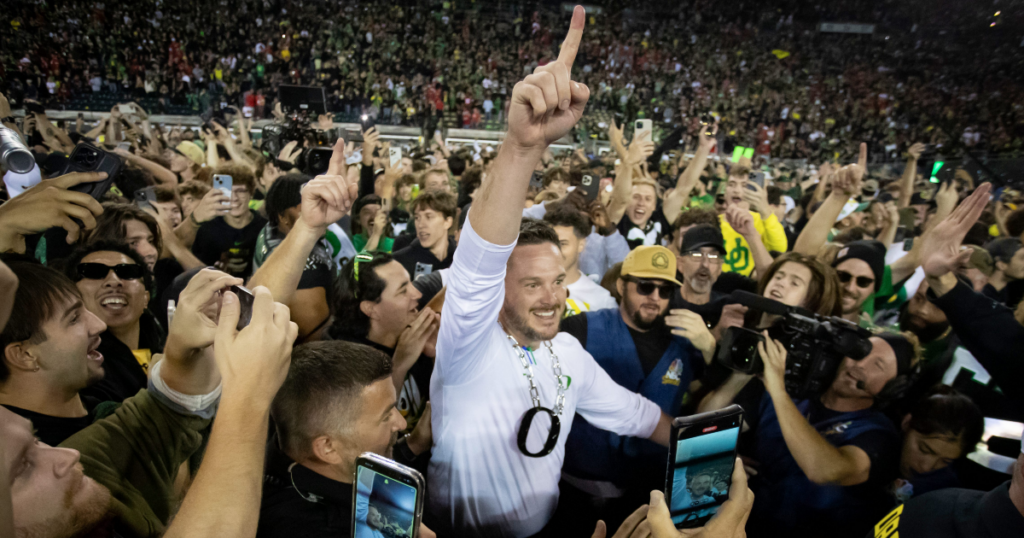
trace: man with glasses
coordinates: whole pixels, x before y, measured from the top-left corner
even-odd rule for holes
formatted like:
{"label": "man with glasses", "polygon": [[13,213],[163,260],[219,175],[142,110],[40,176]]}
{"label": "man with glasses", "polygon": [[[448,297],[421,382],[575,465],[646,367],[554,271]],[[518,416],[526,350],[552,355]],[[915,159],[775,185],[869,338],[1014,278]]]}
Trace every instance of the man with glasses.
{"label": "man with glasses", "polygon": [[721,274],[725,253],[724,240],[719,225],[702,224],[692,227],[683,234],[680,253],[677,257],[682,283],[677,292],[672,295],[669,305],[672,310],[684,309],[698,314],[708,326],[716,326],[722,313],[724,295],[714,291],[713,287]]}
{"label": "man with glasses", "polygon": [[876,295],[883,296],[891,295],[893,289],[891,272],[885,265],[886,248],[881,242],[874,240],[853,241],[839,251],[833,265],[842,286],[842,318],[855,323],[860,323],[862,311],[873,315],[873,299]]}
{"label": "man with glasses", "polygon": [[672,422],[654,403],[616,384],[572,336],[558,334],[560,318],[565,308],[565,274],[557,232],[542,222],[521,218],[531,174],[549,145],[568,133],[581,117],[589,97],[589,89],[569,77],[583,31],[585,11],[578,5],[558,59],[540,67],[514,87],[509,106],[508,132],[470,210],[450,272],[437,345],[437,356],[431,382],[433,448],[429,471],[428,512],[443,516],[437,523],[439,535],[508,536],[524,538],[543,531],[556,507],[565,443],[577,411],[592,424],[621,435],[651,438],[667,446]]}
{"label": "man with glasses", "polygon": [[[677,295],[676,258],[669,249],[661,246],[640,246],[629,253],[623,262],[616,289],[623,299],[618,307],[588,312],[567,318],[561,323],[561,330],[574,336],[616,383],[653,401],[669,416],[678,416],[683,403],[688,399],[690,383],[704,367],[701,354],[687,336],[691,335],[704,346],[713,351],[716,342],[698,315],[689,313],[665,317],[672,296]],[[560,484],[561,496],[556,521],[566,523],[565,534],[585,517],[584,529],[602,519],[613,529],[648,496],[651,489],[659,489],[664,480],[666,450],[646,439],[620,436],[592,425],[583,416],[575,416],[566,445],[566,459]]]}
{"label": "man with glasses", "polygon": [[81,295],[86,309],[105,323],[108,329],[103,333],[98,351],[105,357],[104,368],[106,374],[102,380],[82,390],[82,395],[102,401],[123,401],[146,387],[149,368],[153,354],[162,352],[166,334],[147,308],[152,278],[140,255],[127,245],[100,241],[79,249],[71,255],[65,268],[65,275],[74,282]]}

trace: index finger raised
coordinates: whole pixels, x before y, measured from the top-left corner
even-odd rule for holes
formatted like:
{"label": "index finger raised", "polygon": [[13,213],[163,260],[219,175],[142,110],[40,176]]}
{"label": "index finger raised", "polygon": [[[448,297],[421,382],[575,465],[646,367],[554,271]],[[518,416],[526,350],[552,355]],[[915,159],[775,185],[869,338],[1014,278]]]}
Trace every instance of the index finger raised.
{"label": "index finger raised", "polygon": [[585,23],[585,10],[582,6],[577,5],[574,10],[569,30],[560,50],[559,56],[557,61],[564,63],[568,69],[572,68],[580,44]]}
{"label": "index finger raised", "polygon": [[329,164],[327,175],[341,175],[344,170],[345,164],[345,141],[339,137],[333,148],[333,152]]}

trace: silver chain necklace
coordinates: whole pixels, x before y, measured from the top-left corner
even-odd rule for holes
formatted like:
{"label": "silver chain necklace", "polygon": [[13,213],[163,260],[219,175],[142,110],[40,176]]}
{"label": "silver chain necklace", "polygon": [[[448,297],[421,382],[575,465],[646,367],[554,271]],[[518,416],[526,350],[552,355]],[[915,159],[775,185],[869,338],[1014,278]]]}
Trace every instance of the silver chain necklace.
{"label": "silver chain necklace", "polygon": [[[506,336],[511,342],[513,348],[516,352],[526,373],[525,374],[529,382],[530,386],[531,399],[535,408],[542,408],[539,395],[539,390],[535,382],[533,369],[524,349],[511,334],[506,331]],[[558,357],[554,351],[550,341],[545,341],[544,343],[552,357],[553,365],[553,369],[556,379],[557,392],[555,400],[554,415],[560,416],[564,408],[565,397],[564,390],[563,378]]]}

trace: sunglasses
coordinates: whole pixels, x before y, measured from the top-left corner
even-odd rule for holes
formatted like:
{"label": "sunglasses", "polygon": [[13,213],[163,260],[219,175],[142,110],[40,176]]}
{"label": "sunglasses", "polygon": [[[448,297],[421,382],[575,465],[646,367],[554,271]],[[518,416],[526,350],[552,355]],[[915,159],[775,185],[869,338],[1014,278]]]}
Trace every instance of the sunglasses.
{"label": "sunglasses", "polygon": [[661,300],[670,299],[675,289],[675,286],[671,284],[659,284],[654,282],[654,281],[642,279],[627,279],[627,281],[635,283],[637,292],[643,296],[650,296],[656,289]]}
{"label": "sunglasses", "polygon": [[[864,276],[858,276],[855,281],[857,286],[861,288],[867,288],[873,285],[875,281],[873,278]],[[838,278],[842,284],[848,284],[854,277],[853,275],[845,271],[837,271]]]}
{"label": "sunglasses", "polygon": [[100,263],[80,263],[78,266],[78,273],[83,279],[98,280],[106,279],[111,269],[120,280],[134,280],[142,278],[144,274],[144,270],[143,266],[135,264],[120,264],[113,266]]}

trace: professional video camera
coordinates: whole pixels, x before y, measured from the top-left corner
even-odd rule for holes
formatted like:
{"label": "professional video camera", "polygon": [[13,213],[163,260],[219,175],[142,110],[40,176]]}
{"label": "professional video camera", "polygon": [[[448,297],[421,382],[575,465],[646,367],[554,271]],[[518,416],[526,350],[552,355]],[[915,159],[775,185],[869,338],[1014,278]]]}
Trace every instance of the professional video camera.
{"label": "professional video camera", "polygon": [[267,125],[263,128],[261,148],[265,156],[272,159],[276,159],[285,145],[292,141],[298,142],[298,147],[302,152],[295,161],[295,166],[304,173],[311,175],[323,174],[327,171],[332,152],[331,146],[333,142],[331,133],[310,127],[308,119],[302,114],[286,118],[285,123],[275,123]]}
{"label": "professional video camera", "polygon": [[[823,393],[830,385],[844,356],[859,361],[871,352],[870,332],[842,318],[821,316],[801,308],[791,306],[744,291],[734,291],[725,303],[737,303],[770,314],[778,315],[782,318],[769,329],[769,335],[784,344],[787,350],[785,380],[786,392],[796,399],[803,399]],[[763,372],[763,363],[756,346],[765,339],[761,333],[746,328],[730,327],[723,337],[717,356],[719,361],[733,370],[751,375]]]}

